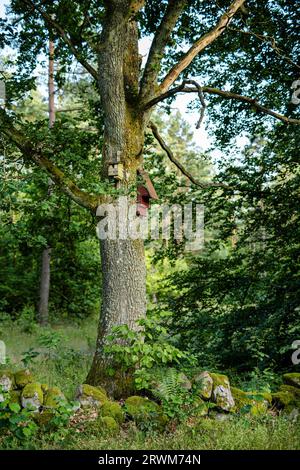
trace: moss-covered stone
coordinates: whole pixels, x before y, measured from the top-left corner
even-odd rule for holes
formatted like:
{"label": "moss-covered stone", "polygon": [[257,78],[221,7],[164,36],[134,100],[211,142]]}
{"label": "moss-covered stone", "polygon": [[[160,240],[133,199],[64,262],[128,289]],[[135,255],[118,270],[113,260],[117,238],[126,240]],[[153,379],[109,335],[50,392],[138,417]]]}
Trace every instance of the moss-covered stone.
{"label": "moss-covered stone", "polygon": [[11,371],[7,370],[3,370],[1,371],[0,372],[0,387],[2,388],[3,392],[7,392],[15,388],[15,384],[14,375]]}
{"label": "moss-covered stone", "polygon": [[40,383],[34,382],[35,383],[30,383],[25,386],[22,391],[21,398],[22,407],[27,408],[31,407],[34,411],[38,411],[41,406],[42,406],[43,402],[43,393],[42,388]]}
{"label": "moss-covered stone", "polygon": [[234,399],[231,392],[229,380],[227,376],[225,375],[214,373],[210,373],[210,375],[213,380],[213,387],[212,398],[213,402],[217,405],[217,407],[224,411],[228,412],[233,410],[235,405]]}
{"label": "moss-covered stone", "polygon": [[17,388],[21,389],[25,387],[28,383],[32,383],[34,382],[34,378],[30,371],[27,369],[23,370],[21,370],[15,373],[14,375],[16,386]]}
{"label": "moss-covered stone", "polygon": [[111,417],[115,419],[119,424],[123,423],[125,419],[125,413],[119,403],[107,401],[108,402],[105,402],[101,408],[100,412],[101,416],[106,417]]}
{"label": "moss-covered stone", "polygon": [[290,385],[295,387],[300,388],[300,373],[288,373],[283,375],[283,381],[285,384]]}
{"label": "moss-covered stone", "polygon": [[77,391],[76,398],[84,408],[85,406],[92,407],[99,407],[103,405],[108,399],[107,395],[105,391],[102,387],[96,387],[86,384],[80,385]]}
{"label": "moss-covered stone", "polygon": [[49,410],[44,410],[44,411],[40,413],[36,413],[34,417],[34,421],[41,427],[45,427],[46,426],[48,427],[51,422],[51,421],[55,415],[53,414],[55,413]]}
{"label": "moss-covered stone", "polygon": [[248,411],[254,416],[263,414],[267,411],[268,407],[272,400],[271,394],[267,392],[255,392],[257,391],[250,392],[246,392],[240,389],[231,386],[231,391],[235,402],[235,406],[233,410],[238,412],[241,411]]}
{"label": "moss-covered stone", "polygon": [[166,415],[164,415],[159,405],[145,397],[137,396],[132,396],[127,398],[125,402],[127,414],[139,425],[146,425],[152,423],[153,427],[156,427],[161,430],[165,428],[166,424],[168,423],[168,419]]}
{"label": "moss-covered stone", "polygon": [[65,400],[65,397],[62,391],[57,387],[51,387],[53,388],[49,388],[45,395],[44,400],[44,407],[47,408],[57,408],[59,405],[59,401],[61,400]]}
{"label": "moss-covered stone", "polygon": [[282,385],[279,391],[273,394],[272,395],[272,401],[273,405],[277,407],[279,410],[283,410],[289,414],[296,410],[300,410],[300,389],[289,385]]}
{"label": "moss-covered stone", "polygon": [[103,416],[98,419],[100,429],[106,433],[111,435],[115,435],[118,434],[120,428],[118,423],[113,417],[109,416]]}
{"label": "moss-covered stone", "polygon": [[281,391],[287,391],[291,393],[296,397],[294,398],[299,398],[300,400],[300,388],[297,388],[293,386],[284,384],[279,387],[280,392]]}
{"label": "moss-covered stone", "polygon": [[199,394],[202,399],[206,399],[206,400],[211,398],[213,387],[213,380],[209,372],[205,371],[194,376],[194,383],[198,386],[199,390]]}

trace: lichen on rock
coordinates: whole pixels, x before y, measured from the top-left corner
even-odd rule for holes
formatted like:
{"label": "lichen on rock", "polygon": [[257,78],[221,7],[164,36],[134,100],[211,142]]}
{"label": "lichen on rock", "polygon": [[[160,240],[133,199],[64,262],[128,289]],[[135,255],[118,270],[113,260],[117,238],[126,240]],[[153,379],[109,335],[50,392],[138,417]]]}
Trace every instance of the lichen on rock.
{"label": "lichen on rock", "polygon": [[27,384],[24,388],[23,388],[21,396],[21,401],[23,408],[31,408],[32,410],[37,412],[42,405],[43,403],[43,393],[42,388],[40,383],[35,382]]}
{"label": "lichen on rock", "polygon": [[21,370],[16,372],[14,375],[16,386],[17,388],[21,389],[25,387],[28,383],[32,383],[34,382],[34,378],[30,371],[27,369],[23,370]]}
{"label": "lichen on rock", "polygon": [[81,406],[86,407],[84,406],[91,407],[99,407],[103,405],[108,399],[107,395],[105,391],[102,387],[96,387],[86,384],[81,384],[78,388],[76,395],[76,399],[80,402]]}
{"label": "lichen on rock", "polygon": [[270,393],[266,392],[260,392],[254,391],[246,392],[240,389],[231,386],[231,391],[235,402],[235,406],[233,410],[238,412],[243,411],[248,411],[254,416],[260,415],[266,413],[268,407],[271,402],[272,398]]}
{"label": "lichen on rock", "polygon": [[217,405],[217,407],[223,410],[228,412],[233,410],[235,405],[234,399],[231,392],[229,380],[227,376],[222,374],[210,373],[213,380],[213,387],[212,398],[213,402]]}

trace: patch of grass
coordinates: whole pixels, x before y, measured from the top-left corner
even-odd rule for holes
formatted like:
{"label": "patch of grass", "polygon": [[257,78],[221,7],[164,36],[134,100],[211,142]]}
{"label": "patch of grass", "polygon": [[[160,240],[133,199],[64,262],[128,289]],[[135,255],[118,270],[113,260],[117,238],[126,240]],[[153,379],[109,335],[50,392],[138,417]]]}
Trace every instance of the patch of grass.
{"label": "patch of grass", "polygon": [[[231,450],[300,450],[300,424],[293,423],[284,417],[274,417],[268,416],[261,419],[239,417],[223,422],[219,422],[204,418],[195,426],[181,425],[175,432],[162,434],[155,433],[147,434],[137,430],[132,423],[128,424],[121,430],[121,434],[113,437],[104,434],[102,430],[87,426],[86,431],[75,432],[72,428],[60,442],[53,443],[51,435],[43,435],[26,445],[26,449],[40,449],[49,450],[53,449],[114,450]],[[0,448],[18,448],[19,443],[12,441],[8,445],[2,444],[0,438]]]}

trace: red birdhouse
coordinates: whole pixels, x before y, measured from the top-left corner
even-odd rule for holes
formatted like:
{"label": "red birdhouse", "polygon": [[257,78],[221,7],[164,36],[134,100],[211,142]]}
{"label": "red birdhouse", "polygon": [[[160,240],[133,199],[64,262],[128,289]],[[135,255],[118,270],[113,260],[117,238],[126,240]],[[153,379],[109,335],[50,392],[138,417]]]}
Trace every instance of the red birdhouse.
{"label": "red birdhouse", "polygon": [[146,173],[143,169],[139,169],[138,172],[142,177],[144,181],[145,185],[138,186],[137,193],[137,210],[136,212],[138,216],[147,216],[147,211],[150,206],[150,199],[159,199],[153,185],[147,172]]}

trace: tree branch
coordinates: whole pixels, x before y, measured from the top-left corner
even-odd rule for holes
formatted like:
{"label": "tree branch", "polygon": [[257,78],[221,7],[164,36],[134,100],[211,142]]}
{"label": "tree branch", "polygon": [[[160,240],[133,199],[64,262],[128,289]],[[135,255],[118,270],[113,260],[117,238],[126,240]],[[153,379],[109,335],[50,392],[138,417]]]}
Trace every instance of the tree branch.
{"label": "tree branch", "polygon": [[[269,115],[287,124],[300,124],[300,119],[290,118],[274,111],[262,105],[254,98],[249,97],[231,92],[218,89],[206,86],[202,86],[201,89],[203,93],[206,93],[220,96],[226,99],[233,99],[238,101],[247,103],[257,110],[267,115]],[[189,87],[185,85],[189,82],[184,80],[181,84],[165,92],[159,96],[151,100],[145,105],[144,110],[149,109],[157,104],[178,93],[184,92],[185,93],[198,93],[199,91],[197,87]]]}
{"label": "tree branch", "polygon": [[72,40],[62,27],[61,25],[56,22],[54,18],[43,10],[40,6],[36,5],[34,1],[30,0],[25,0],[27,4],[31,6],[35,10],[40,13],[45,22],[55,30],[61,38],[69,47],[71,51],[76,59],[90,74],[95,80],[98,80],[98,75],[97,70],[92,67],[82,55],[78,48],[74,44]]}
{"label": "tree branch", "polygon": [[186,176],[193,184],[200,187],[204,189],[213,187],[226,189],[230,189],[230,187],[222,183],[216,183],[212,182],[208,183],[201,182],[193,177],[193,175],[189,172],[184,167],[174,155],[172,151],[168,146],[160,134],[156,125],[151,121],[148,126],[151,129],[154,136],[162,148],[166,153],[171,162],[180,170],[182,174]]}
{"label": "tree branch", "polygon": [[78,188],[78,186],[45,156],[42,146],[37,146],[35,147],[23,133],[15,127],[12,120],[2,108],[0,108],[0,129],[9,141],[16,145],[16,146],[21,152],[25,160],[34,162],[41,168],[46,171],[57,186],[75,202],[79,205],[90,210],[94,214],[100,202],[100,198],[85,192]]}
{"label": "tree branch", "polygon": [[200,52],[217,39],[228,25],[237,11],[243,4],[246,0],[234,0],[228,9],[221,17],[216,26],[194,43],[191,47],[183,56],[180,60],[168,73],[160,85],[160,92],[163,93],[168,90],[181,73],[181,72],[187,68],[192,61]]}
{"label": "tree branch", "polygon": [[151,96],[151,90],[155,89],[156,82],[159,72],[162,57],[165,48],[169,40],[171,33],[187,2],[187,0],[169,0],[165,14],[157,30],[151,45],[147,62],[145,68],[141,83],[141,96],[143,100],[147,96]]}

